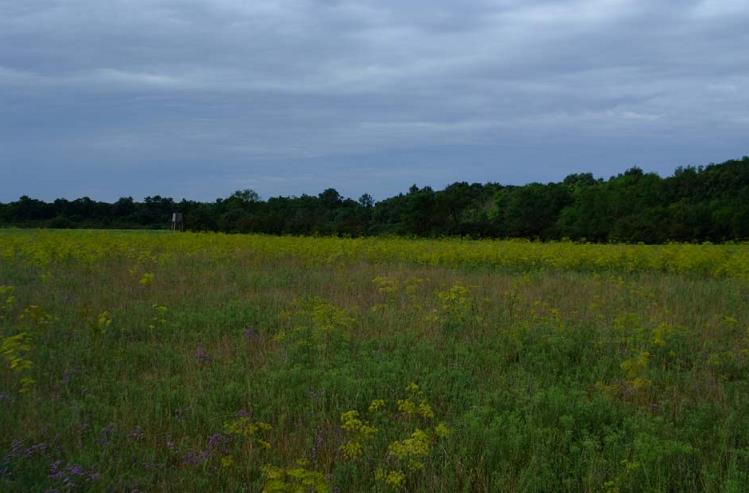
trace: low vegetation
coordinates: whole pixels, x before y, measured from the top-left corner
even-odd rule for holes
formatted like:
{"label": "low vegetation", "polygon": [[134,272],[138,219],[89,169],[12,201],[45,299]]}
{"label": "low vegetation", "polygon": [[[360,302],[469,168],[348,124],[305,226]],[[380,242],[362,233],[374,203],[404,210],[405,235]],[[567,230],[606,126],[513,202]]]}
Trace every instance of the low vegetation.
{"label": "low vegetation", "polygon": [[749,245],[602,245],[500,241],[311,238],[139,232],[2,230],[0,242],[0,491],[235,491],[296,492],[397,491],[607,491],[611,492],[676,491],[742,492],[749,489]]}

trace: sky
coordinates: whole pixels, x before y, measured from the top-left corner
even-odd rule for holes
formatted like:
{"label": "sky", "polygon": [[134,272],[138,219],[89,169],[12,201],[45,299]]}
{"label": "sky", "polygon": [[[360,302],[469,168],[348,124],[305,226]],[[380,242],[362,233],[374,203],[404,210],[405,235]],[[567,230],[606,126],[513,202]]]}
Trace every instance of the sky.
{"label": "sky", "polygon": [[46,200],[87,196],[99,200],[158,195],[209,201],[251,187],[262,196],[316,194],[329,186],[352,198],[368,192],[378,200],[407,190],[411,184],[441,188],[454,181],[516,183],[557,181],[574,172],[590,172],[605,179],[635,165],[667,176],[678,166],[719,162],[749,154],[749,0],[428,0],[0,0],[0,201],[15,200],[23,194]]}

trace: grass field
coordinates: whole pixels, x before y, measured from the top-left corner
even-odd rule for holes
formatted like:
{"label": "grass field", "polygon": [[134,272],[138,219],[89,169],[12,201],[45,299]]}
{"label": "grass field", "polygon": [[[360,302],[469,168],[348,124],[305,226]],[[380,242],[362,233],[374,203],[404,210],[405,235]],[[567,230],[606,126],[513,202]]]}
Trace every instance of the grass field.
{"label": "grass field", "polygon": [[749,245],[588,245],[502,241],[304,238],[125,232],[3,230],[0,241],[0,491],[420,491],[622,491],[749,492]]}

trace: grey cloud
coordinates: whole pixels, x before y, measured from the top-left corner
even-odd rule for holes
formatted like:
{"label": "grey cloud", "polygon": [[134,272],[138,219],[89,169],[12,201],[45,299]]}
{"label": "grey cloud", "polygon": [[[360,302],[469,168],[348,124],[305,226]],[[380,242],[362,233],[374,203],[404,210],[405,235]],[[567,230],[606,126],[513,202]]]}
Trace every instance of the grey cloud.
{"label": "grey cloud", "polygon": [[381,197],[403,190],[412,182],[439,185],[458,179],[512,182],[555,179],[582,169],[605,175],[634,164],[667,173],[676,165],[721,160],[746,153],[749,99],[749,4],[732,0],[644,2],[627,0],[505,1],[338,1],[286,0],[255,2],[235,0],[190,0],[186,1],[0,0],[0,200],[14,199],[23,193],[49,198],[87,193],[103,199],[158,193],[209,199],[249,185],[267,196],[279,193],[314,193],[330,185],[351,196],[367,191]]}

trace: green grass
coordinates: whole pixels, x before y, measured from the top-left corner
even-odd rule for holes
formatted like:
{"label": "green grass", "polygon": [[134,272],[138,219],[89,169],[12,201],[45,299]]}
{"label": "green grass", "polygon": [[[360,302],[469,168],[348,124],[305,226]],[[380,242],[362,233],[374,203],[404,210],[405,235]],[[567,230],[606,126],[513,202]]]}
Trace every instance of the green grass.
{"label": "green grass", "polygon": [[[157,255],[139,255],[145,247],[133,239],[133,255],[106,251],[91,261],[72,256],[45,263],[17,252],[0,257],[0,285],[14,287],[0,294],[0,337],[26,334],[29,350],[5,350],[0,371],[0,491],[257,491],[291,481],[289,472],[335,492],[393,490],[376,471],[402,471],[405,491],[664,491],[742,492],[749,490],[749,285],[744,278],[675,273],[537,269],[512,271],[467,265],[431,265],[394,258],[377,261],[349,256],[345,262],[308,262],[302,254],[267,255],[248,248],[225,255],[199,248],[185,260],[168,243],[175,236],[159,235],[163,242]],[[353,410],[377,432],[361,439],[362,455],[348,459],[340,448],[358,436],[342,427],[341,414]],[[399,456],[395,451],[417,428],[429,433],[425,453]],[[399,411],[397,400],[428,403],[434,418]],[[268,423],[272,429],[232,434],[231,422]],[[30,369],[10,370],[12,355],[33,364]],[[374,399],[385,399],[385,411],[367,411]],[[433,432],[440,422],[451,431],[445,439]],[[210,242],[240,240],[214,234]],[[418,394],[405,390],[413,382],[419,386]],[[153,274],[153,282],[140,282],[146,272]],[[293,471],[299,458],[308,462]],[[0,241],[12,242],[9,232]]]}

